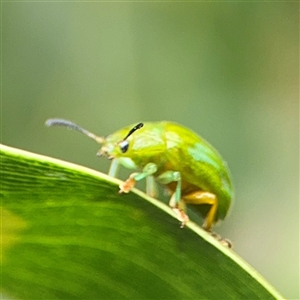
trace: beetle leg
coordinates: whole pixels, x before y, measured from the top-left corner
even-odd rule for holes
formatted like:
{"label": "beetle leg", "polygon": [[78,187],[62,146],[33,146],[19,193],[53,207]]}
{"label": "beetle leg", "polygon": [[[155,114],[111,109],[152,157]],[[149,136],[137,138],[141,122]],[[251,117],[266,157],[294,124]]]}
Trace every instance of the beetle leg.
{"label": "beetle leg", "polygon": [[166,171],[157,178],[158,181],[162,184],[167,184],[175,181],[177,184],[174,192],[169,202],[169,205],[173,210],[176,214],[178,219],[182,222],[181,227],[183,228],[189,219],[186,213],[185,212],[185,206],[183,201],[181,201],[181,176],[179,172],[175,171]]}
{"label": "beetle leg", "polygon": [[146,194],[150,196],[151,197],[155,198],[158,194],[157,186],[154,180],[154,177],[153,176],[149,176],[147,177],[146,178]]}
{"label": "beetle leg", "polygon": [[183,199],[187,204],[199,205],[203,204],[207,204],[211,206],[203,224],[203,228],[208,231],[210,230],[214,222],[216,213],[217,211],[218,204],[218,200],[215,194],[209,192],[201,191],[197,191],[190,194],[184,196]]}
{"label": "beetle leg", "polygon": [[189,219],[188,215],[186,213],[186,207],[184,202],[182,201],[176,202],[176,193],[173,193],[173,194],[170,199],[169,204],[169,205],[175,213],[177,217],[181,222],[181,228],[184,228]]}
{"label": "beetle leg", "polygon": [[120,187],[119,193],[128,193],[134,186],[136,182],[137,181],[141,180],[153,174],[157,171],[157,167],[156,164],[152,163],[148,163],[143,169],[142,172],[138,172],[132,173],[126,181],[120,184],[119,189]]}
{"label": "beetle leg", "polygon": [[109,170],[108,175],[112,177],[116,177],[118,171],[119,165],[119,160],[115,158],[115,159],[112,160]]}

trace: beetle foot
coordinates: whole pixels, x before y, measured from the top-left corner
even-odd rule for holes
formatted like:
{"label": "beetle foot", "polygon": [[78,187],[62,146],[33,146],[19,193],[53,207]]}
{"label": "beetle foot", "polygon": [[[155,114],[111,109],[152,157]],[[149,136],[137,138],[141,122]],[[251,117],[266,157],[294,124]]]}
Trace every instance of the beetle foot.
{"label": "beetle foot", "polygon": [[229,239],[223,238],[219,235],[216,233],[212,231],[209,231],[209,232],[211,235],[212,236],[224,246],[230,249],[234,248],[233,247],[233,244],[232,243]]}
{"label": "beetle foot", "polygon": [[133,178],[128,178],[127,180],[119,185],[120,191],[119,189],[119,194],[124,193],[129,193],[130,191],[134,186],[136,182],[137,181]]}
{"label": "beetle foot", "polygon": [[225,238],[221,238],[219,241],[221,244],[230,249],[234,248],[233,247],[233,244],[229,239]]}
{"label": "beetle foot", "polygon": [[181,209],[177,208],[173,208],[173,210],[175,213],[177,217],[181,222],[181,224],[180,228],[184,228],[186,224],[189,220],[189,218],[187,214]]}

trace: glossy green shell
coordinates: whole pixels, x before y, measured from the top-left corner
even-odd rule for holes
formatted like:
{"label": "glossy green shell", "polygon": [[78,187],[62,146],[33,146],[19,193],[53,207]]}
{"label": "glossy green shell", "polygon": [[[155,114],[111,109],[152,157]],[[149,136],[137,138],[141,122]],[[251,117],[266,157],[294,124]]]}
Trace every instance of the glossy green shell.
{"label": "glossy green shell", "polygon": [[[123,154],[115,144],[122,140],[133,126],[129,126],[114,133],[108,136],[103,146],[107,149],[108,153],[114,157],[127,157],[131,159],[138,168],[142,168],[149,162],[155,163],[159,169],[154,175],[155,177],[168,170],[180,171],[182,180],[182,196],[186,195],[192,192],[200,190],[211,192],[217,196],[219,203],[215,221],[219,219],[224,219],[228,211],[233,195],[233,189],[228,167],[217,151],[206,141],[198,135],[189,129],[181,125],[171,122],[164,121],[160,122],[154,122],[144,123],[144,127],[133,133],[128,139],[129,143],[129,147],[127,152]],[[192,206],[204,216],[207,211],[207,207],[200,205]],[[176,183],[167,185],[170,191],[174,191]]]}

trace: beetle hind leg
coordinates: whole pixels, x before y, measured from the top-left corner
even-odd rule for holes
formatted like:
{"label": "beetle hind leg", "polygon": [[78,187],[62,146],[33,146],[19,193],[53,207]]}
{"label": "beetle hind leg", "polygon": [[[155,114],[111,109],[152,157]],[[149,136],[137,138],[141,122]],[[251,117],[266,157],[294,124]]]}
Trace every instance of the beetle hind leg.
{"label": "beetle hind leg", "polygon": [[203,225],[203,228],[209,232],[211,228],[214,223],[218,205],[218,200],[216,195],[212,193],[203,191],[197,191],[190,194],[184,196],[183,199],[187,204],[198,205],[206,204],[210,205],[210,208],[206,216],[205,221]]}

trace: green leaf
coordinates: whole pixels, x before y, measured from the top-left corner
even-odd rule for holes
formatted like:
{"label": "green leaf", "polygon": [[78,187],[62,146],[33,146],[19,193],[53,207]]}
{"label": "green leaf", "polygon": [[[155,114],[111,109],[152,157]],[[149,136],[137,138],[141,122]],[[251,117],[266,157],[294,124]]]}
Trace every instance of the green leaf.
{"label": "green leaf", "polygon": [[222,245],[213,237],[191,222],[183,230],[179,226],[179,222],[167,206],[135,189],[131,193],[124,195],[117,194],[119,181],[87,168],[1,145],[1,212],[2,236],[1,242],[2,254],[2,294],[13,299],[265,299],[282,299],[282,296],[257,273],[231,250]]}

